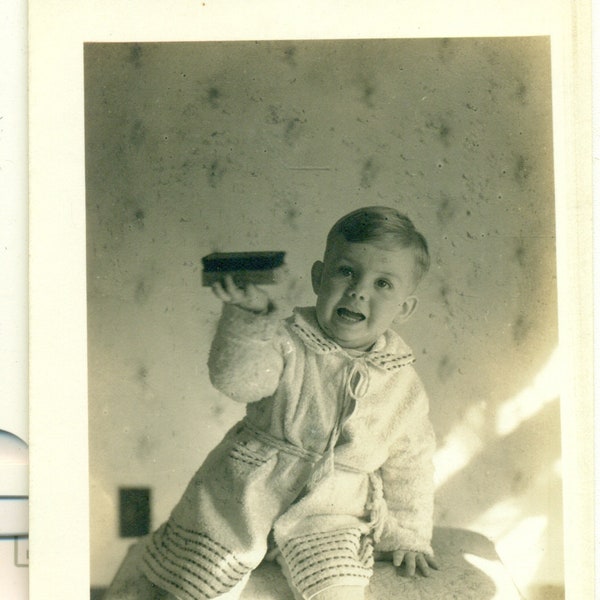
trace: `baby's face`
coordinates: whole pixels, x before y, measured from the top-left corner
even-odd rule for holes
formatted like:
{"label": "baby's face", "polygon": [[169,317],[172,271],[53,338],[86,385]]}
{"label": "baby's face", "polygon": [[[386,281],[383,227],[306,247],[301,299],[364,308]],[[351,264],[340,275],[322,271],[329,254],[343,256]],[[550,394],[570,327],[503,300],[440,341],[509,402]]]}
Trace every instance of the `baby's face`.
{"label": "baby's face", "polygon": [[385,249],[369,243],[352,243],[339,236],[328,252],[324,262],[318,261],[313,265],[312,276],[313,289],[317,295],[316,311],[319,325],[326,334],[343,348],[367,350],[395,320],[406,320],[416,308],[417,299],[412,294],[415,286],[414,279],[415,258],[413,249]]}

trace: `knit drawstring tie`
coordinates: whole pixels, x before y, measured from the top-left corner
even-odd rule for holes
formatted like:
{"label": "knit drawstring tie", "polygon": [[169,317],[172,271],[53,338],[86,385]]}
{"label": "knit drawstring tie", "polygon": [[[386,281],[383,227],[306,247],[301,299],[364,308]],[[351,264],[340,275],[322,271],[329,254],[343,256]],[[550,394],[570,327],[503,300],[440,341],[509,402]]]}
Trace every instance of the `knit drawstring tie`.
{"label": "knit drawstring tie", "polygon": [[369,522],[371,529],[371,534],[374,542],[377,543],[381,538],[385,525],[388,512],[387,505],[384,499],[382,478],[378,472],[369,473],[370,497],[366,507],[369,512],[370,517]]}
{"label": "knit drawstring tie", "polygon": [[354,361],[350,369],[346,370],[344,384],[345,398],[355,401],[359,400],[367,393],[370,382],[370,377],[369,370],[364,360],[360,359]]}
{"label": "knit drawstring tie", "polygon": [[352,366],[346,370],[344,374],[342,406],[334,428],[331,434],[326,448],[323,454],[315,464],[312,472],[307,484],[307,489],[310,490],[324,477],[334,471],[334,450],[342,430],[344,424],[353,412],[357,401],[361,399],[367,392],[369,387],[370,379],[368,367],[362,359],[353,360]]}

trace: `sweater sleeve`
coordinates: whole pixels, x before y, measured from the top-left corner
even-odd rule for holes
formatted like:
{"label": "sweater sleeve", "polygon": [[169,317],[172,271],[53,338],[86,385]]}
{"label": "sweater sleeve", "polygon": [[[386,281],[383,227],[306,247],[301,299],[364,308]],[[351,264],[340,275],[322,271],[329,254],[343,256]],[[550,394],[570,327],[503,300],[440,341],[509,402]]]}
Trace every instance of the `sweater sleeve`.
{"label": "sweater sleeve", "polygon": [[420,552],[432,555],[431,541],[433,525],[434,491],[433,466],[433,455],[435,448],[435,437],[428,415],[428,399],[418,378],[412,386],[408,403],[410,407],[405,415],[401,416],[401,432],[390,450],[389,458],[381,468],[384,498],[387,505],[387,515],[381,537],[376,545],[377,550],[385,551],[402,550]]}
{"label": "sweater sleeve", "polygon": [[281,319],[275,311],[264,315],[251,312],[230,304],[224,304],[222,314],[211,347],[208,360],[209,377],[214,387],[235,401],[246,403],[255,402],[274,393],[279,383],[283,368],[283,356],[276,343],[277,333]]}

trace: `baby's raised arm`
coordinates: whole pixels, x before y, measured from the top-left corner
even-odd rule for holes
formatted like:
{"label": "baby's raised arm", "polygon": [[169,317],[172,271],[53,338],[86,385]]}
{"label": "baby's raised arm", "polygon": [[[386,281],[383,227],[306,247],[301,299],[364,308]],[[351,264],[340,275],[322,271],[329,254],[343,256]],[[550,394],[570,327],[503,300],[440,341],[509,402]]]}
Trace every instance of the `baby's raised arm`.
{"label": "baby's raised arm", "polygon": [[236,285],[231,275],[227,274],[219,281],[212,285],[213,292],[225,305],[210,350],[208,364],[210,380],[214,387],[235,401],[246,403],[255,402],[273,394],[278,387],[283,367],[283,359],[281,351],[276,342],[280,319],[268,294],[262,289],[251,283],[246,283],[243,288]]}

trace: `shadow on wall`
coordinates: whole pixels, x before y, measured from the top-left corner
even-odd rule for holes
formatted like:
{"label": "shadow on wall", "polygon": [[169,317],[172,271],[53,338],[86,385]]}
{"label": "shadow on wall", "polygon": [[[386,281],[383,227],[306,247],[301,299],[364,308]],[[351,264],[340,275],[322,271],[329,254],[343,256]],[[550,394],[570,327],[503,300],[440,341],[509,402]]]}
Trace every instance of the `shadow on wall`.
{"label": "shadow on wall", "polygon": [[[542,408],[539,412],[519,425],[516,430],[505,436],[490,440],[483,440],[483,450],[473,457],[466,466],[439,487],[436,492],[437,502],[451,511],[452,504],[456,502],[475,505],[467,500],[469,496],[476,497],[476,510],[469,517],[461,516],[464,522],[456,521],[461,517],[455,516],[452,520],[458,525],[465,526],[495,505],[523,493],[536,476],[555,464],[560,457],[560,447],[556,442],[555,436],[557,425],[560,421],[560,410],[558,398]],[[519,470],[509,472],[505,469],[507,464],[517,466]],[[449,515],[440,515],[442,521]],[[505,522],[506,529],[510,528],[510,524]]]}

